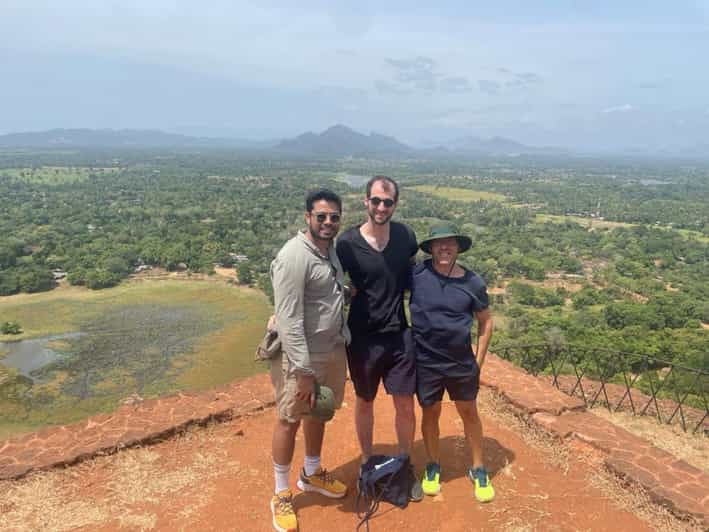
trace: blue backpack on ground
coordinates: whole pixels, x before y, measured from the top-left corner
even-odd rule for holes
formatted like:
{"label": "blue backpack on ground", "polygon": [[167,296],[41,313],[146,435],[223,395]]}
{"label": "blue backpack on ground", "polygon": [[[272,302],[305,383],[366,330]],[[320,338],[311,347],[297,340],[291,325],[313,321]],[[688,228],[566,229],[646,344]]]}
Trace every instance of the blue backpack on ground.
{"label": "blue backpack on ground", "polygon": [[[358,482],[357,513],[360,520],[357,530],[364,525],[369,532],[369,518],[376,512],[381,501],[388,502],[403,509],[408,505],[411,488],[415,480],[413,467],[407,454],[402,454],[398,456],[372,455],[367,462],[361,466],[360,478]],[[363,513],[359,511],[361,499],[365,502],[365,509]]]}

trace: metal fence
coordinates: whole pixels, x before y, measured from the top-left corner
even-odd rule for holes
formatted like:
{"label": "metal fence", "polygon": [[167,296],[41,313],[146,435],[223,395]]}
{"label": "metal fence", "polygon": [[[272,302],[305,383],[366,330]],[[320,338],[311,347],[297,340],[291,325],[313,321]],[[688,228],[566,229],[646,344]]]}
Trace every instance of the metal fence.
{"label": "metal fence", "polygon": [[548,379],[550,383],[569,395],[581,398],[590,409],[598,404],[605,405],[610,412],[628,411],[636,415],[652,415],[661,423],[680,425],[685,432],[691,429],[693,434],[699,432],[709,437],[709,372],[684,366],[647,355],[627,353],[604,349],[575,346],[526,345],[497,347],[491,350],[502,358],[518,365],[533,375]]}

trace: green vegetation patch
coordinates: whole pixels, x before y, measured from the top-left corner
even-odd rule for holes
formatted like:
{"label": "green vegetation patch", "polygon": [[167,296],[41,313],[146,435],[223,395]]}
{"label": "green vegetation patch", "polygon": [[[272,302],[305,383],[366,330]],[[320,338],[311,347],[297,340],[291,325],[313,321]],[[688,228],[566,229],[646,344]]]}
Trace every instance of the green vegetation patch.
{"label": "green vegetation patch", "polygon": [[503,203],[508,199],[502,194],[492,192],[461,188],[427,185],[418,185],[410,188],[417,191],[450,200],[466,202],[487,201],[491,201]]}
{"label": "green vegetation patch", "polygon": [[179,391],[210,388],[265,370],[265,366],[253,362],[253,353],[271,311],[265,296],[259,292],[216,281],[185,281],[169,280],[135,283],[97,292],[74,288],[29,296],[24,295],[1,298],[2,311],[14,316],[22,315],[36,338],[38,331],[56,333],[79,332],[80,336],[50,342],[50,347],[61,354],[57,360],[31,373],[30,378],[0,364],[0,437],[36,429],[45,425],[75,422],[95,413],[114,410],[126,397],[136,394],[145,399]]}
{"label": "green vegetation patch", "polygon": [[677,232],[683,236],[688,239],[695,239],[705,244],[709,244],[709,236],[704,235],[700,232],[686,229],[678,229]]}
{"label": "green vegetation patch", "polygon": [[540,214],[536,214],[534,218],[534,223],[545,223],[549,222],[559,224],[570,222],[591,228],[610,228],[627,227],[625,228],[635,227],[637,224],[610,221],[587,217],[564,215]]}
{"label": "green vegetation patch", "polygon": [[53,185],[58,185],[78,183],[87,181],[90,175],[101,175],[118,171],[119,168],[68,167],[58,166],[43,166],[34,168],[9,168],[0,170],[0,177],[6,176],[32,184]]}

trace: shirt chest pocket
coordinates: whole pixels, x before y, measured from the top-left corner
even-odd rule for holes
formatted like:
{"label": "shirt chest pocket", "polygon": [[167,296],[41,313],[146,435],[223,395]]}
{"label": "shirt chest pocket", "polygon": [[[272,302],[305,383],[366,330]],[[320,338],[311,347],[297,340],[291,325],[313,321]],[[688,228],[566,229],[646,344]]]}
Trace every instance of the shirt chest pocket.
{"label": "shirt chest pocket", "polygon": [[306,293],[307,299],[316,300],[330,297],[339,290],[339,286],[336,280],[334,268],[328,264],[317,264],[312,267],[306,287]]}

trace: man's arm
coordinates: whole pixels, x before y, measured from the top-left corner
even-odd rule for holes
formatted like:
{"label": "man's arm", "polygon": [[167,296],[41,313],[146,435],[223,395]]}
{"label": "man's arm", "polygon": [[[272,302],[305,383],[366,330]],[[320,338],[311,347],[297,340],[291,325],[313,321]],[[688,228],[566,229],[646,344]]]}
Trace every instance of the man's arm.
{"label": "man's arm", "polygon": [[351,304],[352,299],[357,296],[357,289],[351,278],[351,266],[352,262],[351,257],[351,251],[348,242],[340,238],[336,240],[335,245],[336,254],[341,267],[344,274],[346,274],[347,282],[343,286],[345,301],[346,304]]}
{"label": "man's arm", "polygon": [[296,394],[299,399],[307,401],[312,404],[314,400],[314,375],[310,363],[310,356],[304,329],[304,297],[306,268],[304,261],[298,258],[284,257],[283,261],[276,257],[271,266],[271,275],[274,292],[274,300],[276,325],[281,342],[283,352],[295,369],[298,389]]}
{"label": "man's arm", "polygon": [[491,310],[487,308],[479,312],[475,313],[475,317],[478,323],[477,344],[475,351],[476,359],[479,367],[482,368],[492,336],[493,330],[493,320]]}

